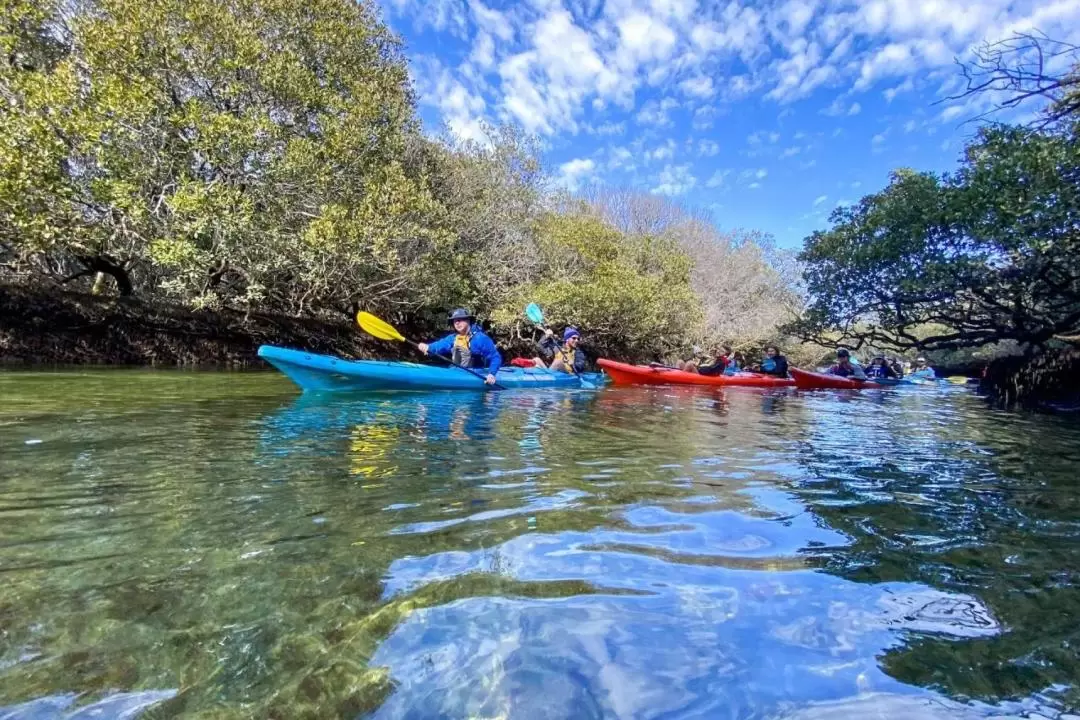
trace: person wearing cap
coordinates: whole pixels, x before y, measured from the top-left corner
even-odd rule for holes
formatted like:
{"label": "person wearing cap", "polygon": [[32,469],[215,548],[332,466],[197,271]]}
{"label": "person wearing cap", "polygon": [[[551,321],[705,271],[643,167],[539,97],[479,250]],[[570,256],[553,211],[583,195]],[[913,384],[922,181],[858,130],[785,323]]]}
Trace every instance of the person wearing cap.
{"label": "person wearing cap", "polygon": [[898,379],[899,375],[895,371],[893,367],[888,363],[883,355],[878,355],[873,358],[871,363],[866,369],[866,376],[872,379]]}
{"label": "person wearing cap", "polygon": [[837,352],[837,362],[827,370],[827,374],[835,375],[841,377],[851,377],[857,379],[866,379],[865,373],[861,367],[852,363],[850,353],[846,348],[840,347]]}
{"label": "person wearing cap", "polygon": [[926,380],[936,380],[936,374],[932,367],[929,366],[925,357],[921,356],[917,358],[915,368],[911,373],[911,377]]}
{"label": "person wearing cap", "polygon": [[430,344],[420,343],[417,347],[424,354],[430,353],[451,358],[454,364],[468,368],[487,368],[486,383],[490,385],[496,383],[496,374],[502,364],[502,357],[491,338],[475,325],[475,317],[465,309],[459,308],[450,313],[449,320],[454,332]]}
{"label": "person wearing cap", "polygon": [[[563,333],[563,343],[560,347],[552,330],[547,329],[538,344],[541,354],[552,362],[549,369],[579,375],[586,371],[586,358],[584,352],[578,347],[581,338],[579,331],[572,327],[567,327]],[[534,363],[539,367],[545,367],[544,361],[540,358],[535,358]]]}

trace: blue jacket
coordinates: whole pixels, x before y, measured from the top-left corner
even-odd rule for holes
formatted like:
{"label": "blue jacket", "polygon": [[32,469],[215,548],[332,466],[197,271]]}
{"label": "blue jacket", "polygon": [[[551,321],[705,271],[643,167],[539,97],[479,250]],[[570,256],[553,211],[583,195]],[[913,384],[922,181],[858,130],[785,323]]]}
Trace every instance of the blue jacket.
{"label": "blue jacket", "polygon": [[[469,331],[469,348],[472,358],[472,367],[482,367],[486,366],[489,373],[494,375],[502,365],[502,357],[491,338],[476,326],[472,325]],[[431,353],[449,357],[453,357],[453,349],[456,332],[450,334],[430,344],[427,350]]]}

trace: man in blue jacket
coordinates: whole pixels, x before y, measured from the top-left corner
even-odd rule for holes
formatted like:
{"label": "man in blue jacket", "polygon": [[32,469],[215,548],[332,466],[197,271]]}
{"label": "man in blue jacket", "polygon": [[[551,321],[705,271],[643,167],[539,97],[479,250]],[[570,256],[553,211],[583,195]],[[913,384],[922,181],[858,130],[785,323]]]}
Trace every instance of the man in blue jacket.
{"label": "man in blue jacket", "polygon": [[488,373],[484,382],[490,385],[496,383],[496,374],[502,363],[501,355],[491,338],[474,324],[475,317],[462,307],[452,312],[448,320],[456,331],[430,344],[422,343],[418,344],[418,348],[423,354],[433,353],[451,358],[454,364],[464,367],[487,367]]}

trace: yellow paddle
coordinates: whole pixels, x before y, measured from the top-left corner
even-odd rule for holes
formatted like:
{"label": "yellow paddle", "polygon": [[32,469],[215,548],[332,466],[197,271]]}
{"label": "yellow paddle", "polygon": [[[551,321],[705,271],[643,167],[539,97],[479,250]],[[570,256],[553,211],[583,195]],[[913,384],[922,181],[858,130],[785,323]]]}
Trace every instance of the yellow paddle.
{"label": "yellow paddle", "polygon": [[[358,324],[362,330],[376,338],[382,340],[404,342],[419,350],[418,344],[406,338],[395,328],[383,320],[369,313],[362,311],[357,314],[356,319]],[[441,355],[429,354],[476,377],[484,381],[486,377],[465,367],[455,364],[451,359]],[[494,389],[505,390],[503,386],[495,383],[490,386]]]}

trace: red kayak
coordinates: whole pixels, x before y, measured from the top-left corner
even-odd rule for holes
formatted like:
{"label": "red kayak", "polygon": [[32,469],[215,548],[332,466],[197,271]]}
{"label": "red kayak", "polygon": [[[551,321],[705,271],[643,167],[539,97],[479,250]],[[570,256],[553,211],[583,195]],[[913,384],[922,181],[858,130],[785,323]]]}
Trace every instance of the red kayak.
{"label": "red kayak", "polygon": [[800,389],[859,389],[867,387],[877,388],[882,387],[879,383],[867,380],[861,380],[846,378],[828,374],[807,371],[791,368],[790,372],[793,377],[796,387]]}
{"label": "red kayak", "polygon": [[678,384],[683,385],[769,387],[783,387],[795,385],[794,380],[757,373],[738,373],[734,375],[709,376],[667,368],[626,364],[602,358],[597,360],[597,364],[610,376],[614,384],[621,385],[641,384],[658,385]]}

